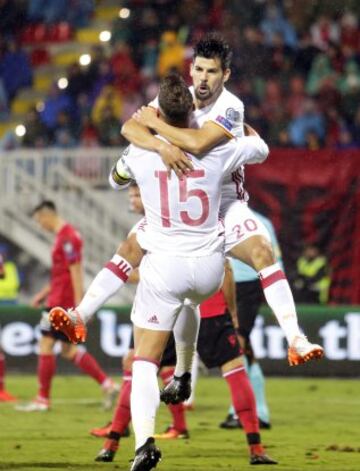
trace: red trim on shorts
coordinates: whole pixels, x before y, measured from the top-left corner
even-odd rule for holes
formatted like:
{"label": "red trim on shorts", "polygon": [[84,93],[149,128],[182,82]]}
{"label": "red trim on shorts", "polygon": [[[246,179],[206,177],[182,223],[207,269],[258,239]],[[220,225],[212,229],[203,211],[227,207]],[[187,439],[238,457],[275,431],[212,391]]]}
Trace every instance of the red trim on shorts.
{"label": "red trim on shorts", "polygon": [[148,362],[154,364],[159,368],[160,366],[160,361],[158,361],[144,357],[136,356],[135,355],[133,361],[143,361]]}
{"label": "red trim on shorts", "polygon": [[260,275],[260,279],[263,290],[264,289],[268,288],[271,285],[281,280],[285,280],[286,278],[284,272],[281,270],[279,270],[264,278]]}
{"label": "red trim on shorts", "polygon": [[129,272],[131,269],[129,265],[127,265],[125,261],[120,263],[121,264],[117,265],[114,262],[110,261],[104,266],[113,273],[119,278],[125,282],[127,282],[129,276],[127,272]]}

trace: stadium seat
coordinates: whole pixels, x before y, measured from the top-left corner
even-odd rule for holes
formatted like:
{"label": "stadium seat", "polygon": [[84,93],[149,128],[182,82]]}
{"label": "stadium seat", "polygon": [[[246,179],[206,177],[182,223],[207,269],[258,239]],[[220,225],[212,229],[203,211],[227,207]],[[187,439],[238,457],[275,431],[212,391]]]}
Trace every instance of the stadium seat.
{"label": "stadium seat", "polygon": [[50,55],[48,51],[44,48],[34,48],[31,52],[31,63],[33,67],[35,67],[46,64],[49,64],[51,61]]}

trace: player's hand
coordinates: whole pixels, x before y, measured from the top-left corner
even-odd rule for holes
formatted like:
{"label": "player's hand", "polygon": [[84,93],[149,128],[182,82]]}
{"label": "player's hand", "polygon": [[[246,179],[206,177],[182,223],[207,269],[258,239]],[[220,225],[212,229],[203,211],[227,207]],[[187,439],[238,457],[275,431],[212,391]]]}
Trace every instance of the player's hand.
{"label": "player's hand", "polygon": [[146,127],[151,128],[154,123],[154,122],[157,118],[158,120],[157,111],[154,107],[143,106],[135,112],[132,117],[141,124]]}
{"label": "player's hand", "polygon": [[43,301],[43,295],[41,293],[37,293],[31,300],[30,302],[30,306],[33,307],[37,308],[40,307]]}
{"label": "player's hand", "polygon": [[163,141],[160,146],[158,151],[168,171],[169,179],[171,176],[171,171],[173,170],[180,180],[182,178],[193,169],[193,165],[191,161],[182,150],[177,147]]}

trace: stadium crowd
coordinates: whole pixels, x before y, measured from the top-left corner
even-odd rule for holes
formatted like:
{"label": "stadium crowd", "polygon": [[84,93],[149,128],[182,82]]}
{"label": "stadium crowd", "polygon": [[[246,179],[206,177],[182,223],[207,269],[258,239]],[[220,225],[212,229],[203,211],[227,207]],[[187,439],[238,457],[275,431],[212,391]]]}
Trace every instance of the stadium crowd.
{"label": "stadium crowd", "polygon": [[[124,143],[119,131],[121,126],[141,104],[148,102],[157,92],[159,80],[171,69],[177,69],[186,76],[191,58],[191,45],[206,31],[219,30],[230,44],[234,52],[231,81],[228,88],[244,101],[247,119],[272,146],[293,147],[346,149],[360,146],[360,32],[358,20],[359,6],[354,1],[334,2],[329,6],[323,2],[303,1],[300,6],[295,1],[246,0],[241,2],[218,0],[185,1],[161,0],[129,0],[121,5],[128,8],[129,16],[113,20],[110,46],[94,45],[91,52],[91,62],[87,67],[74,63],[67,69],[67,87],[61,90],[56,82],[52,85],[42,106],[30,109],[25,120],[26,133],[21,142],[22,146],[40,148],[51,146],[66,148],[77,146],[118,146]],[[95,5],[93,1],[80,2],[73,0],[32,0],[26,3],[1,0],[0,6],[0,120],[8,119],[8,107],[20,88],[31,84],[33,68],[23,33],[28,24],[42,22],[48,29],[66,21],[73,29],[84,26],[90,21]]]}

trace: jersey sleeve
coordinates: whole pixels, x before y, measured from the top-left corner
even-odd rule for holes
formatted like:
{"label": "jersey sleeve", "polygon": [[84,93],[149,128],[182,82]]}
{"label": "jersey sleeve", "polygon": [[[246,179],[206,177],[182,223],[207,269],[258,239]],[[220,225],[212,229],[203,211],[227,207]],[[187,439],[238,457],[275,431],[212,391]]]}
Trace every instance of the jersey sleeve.
{"label": "jersey sleeve", "polygon": [[82,259],[82,241],[80,237],[78,237],[76,233],[68,234],[62,243],[62,247],[65,259],[68,265],[69,266],[76,263],[80,263]]}
{"label": "jersey sleeve", "polygon": [[229,93],[229,96],[224,99],[219,98],[210,112],[208,121],[212,122],[221,127],[229,138],[238,137],[242,137],[244,134],[243,126],[244,118],[244,106],[241,100],[240,100],[235,96]]}
{"label": "jersey sleeve", "polygon": [[232,172],[241,165],[261,163],[265,161],[269,153],[269,149],[266,143],[258,136],[246,136],[228,143],[227,146],[231,146],[232,153],[225,162],[223,173],[228,174]]}

